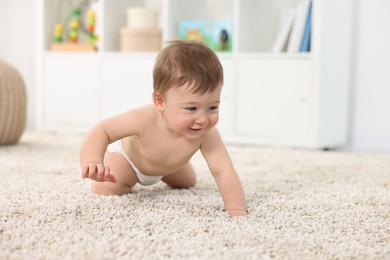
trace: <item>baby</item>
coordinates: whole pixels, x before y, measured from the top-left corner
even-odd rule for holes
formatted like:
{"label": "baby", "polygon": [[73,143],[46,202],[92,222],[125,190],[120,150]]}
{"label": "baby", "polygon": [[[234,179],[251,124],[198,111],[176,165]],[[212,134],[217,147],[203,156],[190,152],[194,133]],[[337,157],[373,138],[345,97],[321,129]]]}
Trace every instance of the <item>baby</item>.
{"label": "baby", "polygon": [[208,165],[211,172],[215,179],[224,202],[225,209],[229,216],[247,215],[247,207],[243,188],[227,151],[215,126],[218,122],[221,91],[223,83],[223,68],[215,53],[209,48],[201,43],[185,41],[174,41],[160,51],[155,63],[153,73],[153,103],[130,110],[100,122],[89,131],[81,147],[80,156],[80,161],[82,169],[82,177],[93,179],[92,188],[93,192],[105,195],[121,195],[130,192],[132,187],[137,183],[144,185],[153,185],[161,180],[173,188],[187,188],[195,186],[196,182],[195,172],[190,162],[191,157],[200,150]]}

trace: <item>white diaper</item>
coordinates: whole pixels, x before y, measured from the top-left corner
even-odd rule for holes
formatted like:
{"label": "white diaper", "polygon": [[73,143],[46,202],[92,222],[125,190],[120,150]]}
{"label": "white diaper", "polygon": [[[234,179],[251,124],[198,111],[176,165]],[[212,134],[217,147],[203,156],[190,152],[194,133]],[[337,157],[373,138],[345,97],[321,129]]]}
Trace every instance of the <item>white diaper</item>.
{"label": "white diaper", "polygon": [[148,176],[141,173],[140,171],[128,157],[124,150],[123,149],[121,139],[110,144],[107,149],[110,152],[118,152],[122,154],[126,159],[129,163],[135,172],[137,176],[138,182],[139,183],[146,186],[148,185],[152,185],[158,182],[162,179],[163,176]]}

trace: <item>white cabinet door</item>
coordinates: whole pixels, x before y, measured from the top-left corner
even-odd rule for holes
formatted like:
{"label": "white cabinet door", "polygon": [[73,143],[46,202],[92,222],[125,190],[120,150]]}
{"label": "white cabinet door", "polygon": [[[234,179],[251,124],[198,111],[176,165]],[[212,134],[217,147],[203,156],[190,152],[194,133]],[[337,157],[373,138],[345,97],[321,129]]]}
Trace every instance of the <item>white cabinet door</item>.
{"label": "white cabinet door", "polygon": [[153,84],[153,79],[152,77],[154,61],[155,57],[148,57],[136,55],[126,55],[120,56],[115,55],[105,57],[103,68],[103,83],[104,87],[103,98],[103,117],[108,117],[125,111],[129,109],[144,105],[152,102]]}
{"label": "white cabinet door", "polygon": [[267,59],[258,60],[249,58],[240,59],[238,67],[239,71],[238,78],[238,106],[237,115],[238,123],[237,127],[238,133],[254,138],[268,140],[275,143],[275,139],[285,144],[301,144],[308,134],[309,110],[308,100],[309,90],[309,60],[299,59],[295,60]]}
{"label": "white cabinet door", "polygon": [[45,127],[60,129],[87,129],[97,121],[99,113],[98,101],[99,79],[99,60],[97,55],[69,54],[51,54],[45,56],[43,108],[43,123]]}

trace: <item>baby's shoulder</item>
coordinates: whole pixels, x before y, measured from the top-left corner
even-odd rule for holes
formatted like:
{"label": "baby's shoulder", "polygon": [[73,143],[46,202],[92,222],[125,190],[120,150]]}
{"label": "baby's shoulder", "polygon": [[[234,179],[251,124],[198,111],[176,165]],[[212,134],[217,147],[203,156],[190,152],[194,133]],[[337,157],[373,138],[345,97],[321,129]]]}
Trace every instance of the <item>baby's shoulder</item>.
{"label": "baby's shoulder", "polygon": [[219,132],[217,128],[215,127],[214,127],[208,131],[204,136],[203,140],[202,141],[201,148],[206,148],[216,146],[223,145],[223,141],[222,140]]}
{"label": "baby's shoulder", "polygon": [[128,113],[132,113],[137,119],[135,123],[139,124],[140,126],[149,127],[156,119],[156,111],[153,105],[151,103],[150,105],[146,105],[133,109]]}
{"label": "baby's shoulder", "polygon": [[133,110],[142,115],[148,115],[149,117],[153,115],[154,113],[155,115],[155,109],[153,105],[154,104],[146,104],[148,105],[144,105],[139,107]]}
{"label": "baby's shoulder", "polygon": [[206,142],[210,140],[212,140],[216,138],[220,138],[220,134],[217,128],[215,127],[212,128],[206,133],[204,137],[204,141],[206,141]]}
{"label": "baby's shoulder", "polygon": [[131,126],[132,130],[137,130],[138,133],[140,131],[152,123],[150,122],[153,121],[154,113],[155,113],[153,107],[149,105],[145,105],[140,107],[128,109],[128,110],[112,118],[115,120],[115,124],[120,126],[121,125],[127,128]]}
{"label": "baby's shoulder", "polygon": [[154,113],[154,109],[153,105],[143,105],[145,106],[135,107],[137,108],[132,108],[128,110],[123,113],[123,116],[128,117],[136,117],[140,119],[144,119],[146,120],[152,117],[155,112]]}

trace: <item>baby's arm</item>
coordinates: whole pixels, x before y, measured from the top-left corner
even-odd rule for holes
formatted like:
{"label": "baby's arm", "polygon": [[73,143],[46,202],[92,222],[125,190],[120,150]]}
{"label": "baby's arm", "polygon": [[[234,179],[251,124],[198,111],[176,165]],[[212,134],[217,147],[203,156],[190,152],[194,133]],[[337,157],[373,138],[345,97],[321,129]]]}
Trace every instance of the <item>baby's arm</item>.
{"label": "baby's arm", "polygon": [[106,121],[102,121],[90,130],[83,142],[80,151],[80,163],[82,170],[82,179],[88,178],[92,179],[96,181],[104,181],[117,182],[117,181],[114,175],[110,174],[110,168],[104,165],[104,155],[106,151],[108,144],[112,142],[105,128]]}
{"label": "baby's arm", "polygon": [[207,162],[212,174],[215,178],[222,197],[225,205],[225,209],[230,216],[248,215],[246,201],[242,185],[236,172],[233,166],[229,155],[223,143],[217,130],[214,128],[206,136],[201,148],[201,151]]}
{"label": "baby's arm", "polygon": [[80,163],[82,170],[82,178],[89,178],[98,181],[118,182],[114,175],[110,172],[110,168],[104,165],[104,156],[109,144],[124,137],[132,135],[137,133],[137,129],[133,127],[139,118],[139,110],[135,109],[136,110],[131,110],[116,116],[104,120],[100,122],[90,130],[82,144],[80,151]]}

